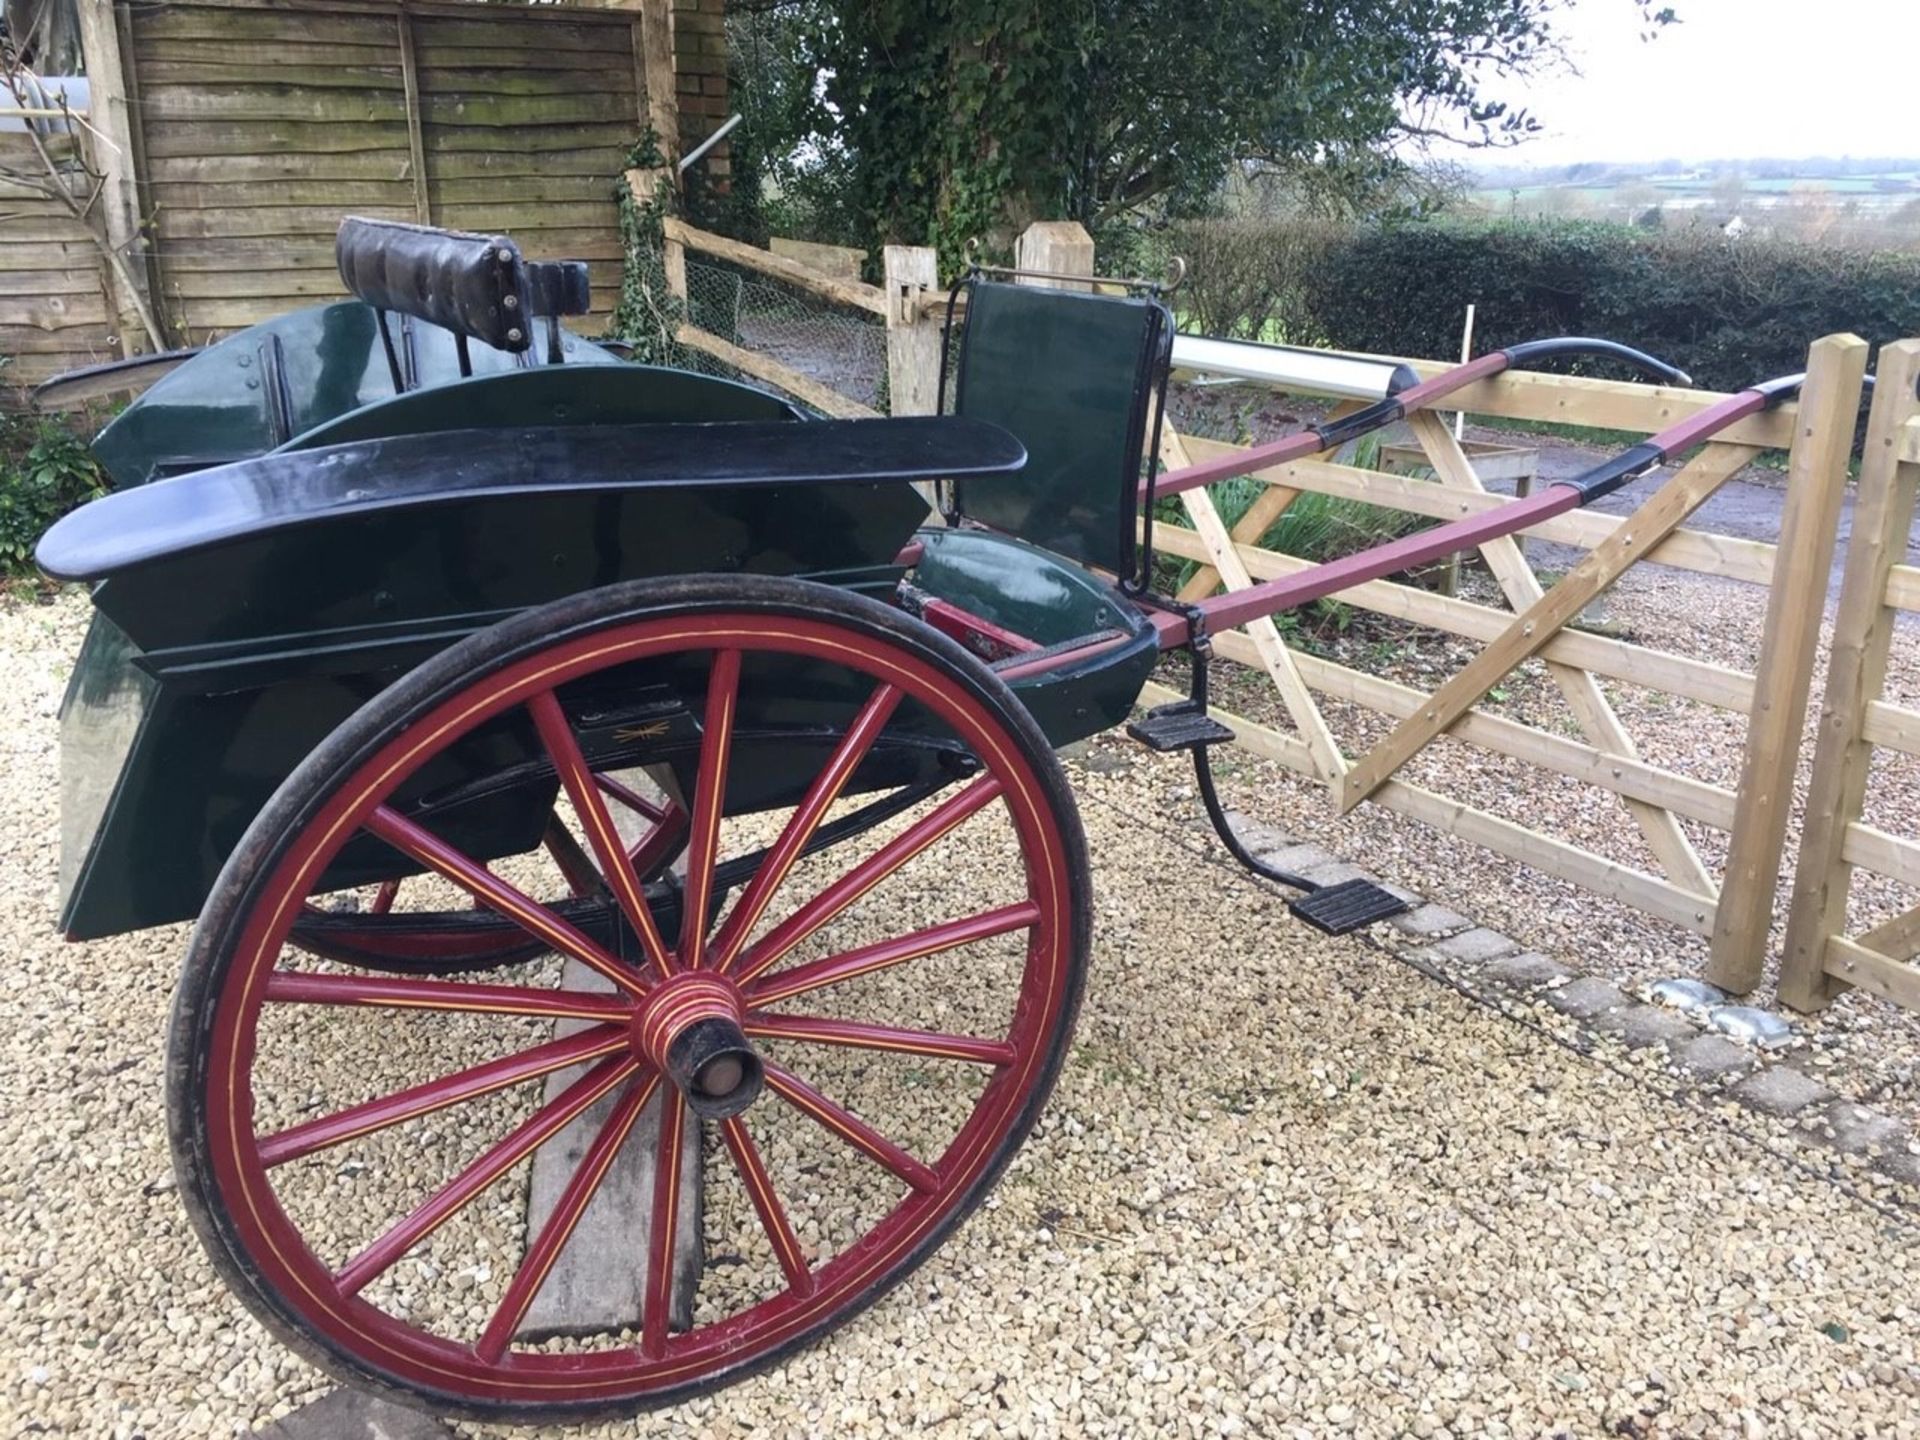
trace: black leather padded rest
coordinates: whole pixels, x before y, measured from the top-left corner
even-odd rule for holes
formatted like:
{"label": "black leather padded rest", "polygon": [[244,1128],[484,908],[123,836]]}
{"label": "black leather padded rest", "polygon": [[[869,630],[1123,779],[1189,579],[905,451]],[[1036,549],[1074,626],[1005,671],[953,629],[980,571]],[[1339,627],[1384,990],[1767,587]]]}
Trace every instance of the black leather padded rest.
{"label": "black leather padded rest", "polygon": [[512,240],[397,222],[348,217],[340,224],[336,244],[337,263],[344,282],[355,296],[379,310],[398,311],[507,352],[520,353],[531,345],[533,304],[528,266]]}

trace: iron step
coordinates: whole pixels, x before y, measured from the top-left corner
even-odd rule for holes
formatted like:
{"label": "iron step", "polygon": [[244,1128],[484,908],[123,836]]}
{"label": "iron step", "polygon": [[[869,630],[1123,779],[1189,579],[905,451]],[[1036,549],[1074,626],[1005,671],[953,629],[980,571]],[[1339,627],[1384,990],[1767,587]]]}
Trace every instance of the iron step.
{"label": "iron step", "polygon": [[1126,727],[1129,736],[1159,753],[1193,750],[1232,741],[1235,735],[1231,729],[1214,719],[1192,700],[1184,700],[1156,707]]}
{"label": "iron step", "polygon": [[1290,912],[1314,929],[1330,935],[1344,935],[1408,910],[1406,902],[1376,883],[1363,879],[1352,879],[1321,887],[1288,904]]}

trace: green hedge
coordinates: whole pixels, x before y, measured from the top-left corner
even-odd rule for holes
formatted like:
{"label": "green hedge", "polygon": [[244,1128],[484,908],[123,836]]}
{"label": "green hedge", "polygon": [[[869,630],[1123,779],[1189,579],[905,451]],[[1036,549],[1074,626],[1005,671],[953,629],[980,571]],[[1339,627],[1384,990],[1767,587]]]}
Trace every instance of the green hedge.
{"label": "green hedge", "polygon": [[[1876,344],[1920,333],[1920,254],[1855,250],[1751,235],[1728,239],[1707,227],[1667,233],[1592,222],[1432,222],[1329,233],[1323,222],[1229,222],[1268,230],[1277,289],[1291,296],[1289,339],[1397,355],[1447,357],[1458,354],[1465,303],[1477,304],[1475,352],[1549,334],[1592,334],[1636,345],[1684,367],[1701,386],[1728,390],[1802,368],[1808,343],[1825,334],[1851,330]],[[1182,238],[1176,225],[1169,239],[1177,250]]]}

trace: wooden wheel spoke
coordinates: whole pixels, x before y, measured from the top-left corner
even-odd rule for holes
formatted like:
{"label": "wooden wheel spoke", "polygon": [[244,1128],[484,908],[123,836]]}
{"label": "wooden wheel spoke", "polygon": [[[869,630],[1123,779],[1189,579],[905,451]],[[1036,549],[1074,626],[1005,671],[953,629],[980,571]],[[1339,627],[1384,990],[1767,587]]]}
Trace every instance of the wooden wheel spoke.
{"label": "wooden wheel spoke", "polygon": [[645,986],[635,971],[605,952],[588,936],[545,907],[444,842],[424,828],[384,805],[376,807],[364,824],[367,831],[471,893],[480,903],[508,918],[557,951],[580,961],[631,995],[644,992]]}
{"label": "wooden wheel spoke", "polygon": [[498,1362],[505,1354],[526,1313],[592,1201],[642,1111],[659,1086],[660,1078],[656,1071],[642,1083],[632,1083],[608,1115],[587,1152],[573,1172],[562,1195],[526,1253],[496,1311],[475,1346],[476,1354],[490,1365]]}
{"label": "wooden wheel spoke", "polygon": [[721,823],[724,814],[726,783],[741,666],[741,652],[735,648],[716,651],[709,679],[687,857],[680,957],[686,969],[701,969]]}
{"label": "wooden wheel spoke", "polygon": [[347,1263],[334,1277],[344,1294],[354,1294],[387,1269],[527,1155],[551,1138],[637,1070],[639,1064],[629,1055],[609,1055],[448,1182],[412,1212]]}
{"label": "wooden wheel spoke", "polygon": [[602,875],[557,813],[550,816],[541,842],[561,872],[571,893],[577,898],[605,893]]}
{"label": "wooden wheel spoke", "polygon": [[758,944],[749,948],[737,978],[743,986],[770,968],[805,939],[1003,793],[1001,781],[986,774],[937,807],[788,916]]}
{"label": "wooden wheel spoke", "polygon": [[671,973],[671,959],[643,892],[633,864],[613,822],[598,785],[583,756],[577,740],[555,695],[549,690],[531,699],[527,706],[546,749],[581,821],[601,872],[613,890],[649,961],[661,977]]}
{"label": "wooden wheel spoke", "polygon": [[723,972],[729,969],[777,891],[904,697],[895,685],[879,685],[864,704],[748,884],[714,942],[710,966]]}
{"label": "wooden wheel spoke", "polygon": [[879,942],[783,971],[750,987],[746,999],[753,1007],[768,1005],[886,968],[971,943],[1031,927],[1042,915],[1037,903],[1026,901]]}
{"label": "wooden wheel spoke", "polygon": [[743,1121],[737,1116],[722,1121],[723,1137],[790,1288],[803,1296],[813,1288],[811,1271],[756,1146]]}
{"label": "wooden wheel spoke", "polygon": [[475,1012],[621,1023],[630,1011],[621,999],[607,994],[504,985],[474,984],[370,975],[337,975],[278,970],[268,980],[265,997],[269,1002]]}
{"label": "wooden wheel spoke", "polygon": [[656,804],[612,776],[596,773],[594,777],[597,787],[609,797],[645,819],[652,828],[629,852],[633,868],[643,879],[664,863],[685,835],[689,825],[689,816],[679,804],[669,798]]}
{"label": "wooden wheel spoke", "polygon": [[606,794],[654,825],[670,821],[675,814],[684,815],[670,799],[663,804],[654,802],[612,776],[596,772],[594,777],[596,786]]}
{"label": "wooden wheel spoke", "polygon": [[672,1303],[674,1260],[679,1219],[679,1202],[686,1104],[677,1088],[667,1087],[661,1107],[655,1156],[654,1185],[645,1287],[642,1304],[642,1354],[655,1360],[665,1353]]}
{"label": "wooden wheel spoke", "polygon": [[928,1194],[937,1189],[940,1181],[935,1172],[855,1115],[782,1068],[772,1064],[765,1065],[765,1083],[792,1106],[843,1139],[917,1191]]}
{"label": "wooden wheel spoke", "polygon": [[1001,1067],[1014,1062],[1015,1046],[1005,1041],[808,1016],[766,1015],[749,1016],[743,1028],[750,1037],[767,1037],[838,1046],[894,1052],[934,1059],[949,1059]]}
{"label": "wooden wheel spoke", "polygon": [[259,1142],[260,1160],[270,1168],[343,1142],[623,1049],[627,1044],[626,1029],[609,1025],[596,1025],[577,1034],[550,1041],[523,1052],[495,1060],[289,1128]]}

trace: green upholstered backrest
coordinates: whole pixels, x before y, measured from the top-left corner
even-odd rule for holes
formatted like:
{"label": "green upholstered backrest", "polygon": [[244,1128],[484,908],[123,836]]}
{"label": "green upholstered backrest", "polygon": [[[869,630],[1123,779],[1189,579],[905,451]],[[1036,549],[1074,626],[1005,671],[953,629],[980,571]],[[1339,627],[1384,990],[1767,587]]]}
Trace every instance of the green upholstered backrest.
{"label": "green upholstered backrest", "polygon": [[1023,442],[1030,458],[1019,475],[966,482],[956,487],[956,509],[969,518],[1074,560],[1125,576],[1131,572],[1145,433],[1154,400],[1164,386],[1172,329],[1165,307],[1154,299],[974,280],[970,285],[954,394],[954,413],[999,424]]}

